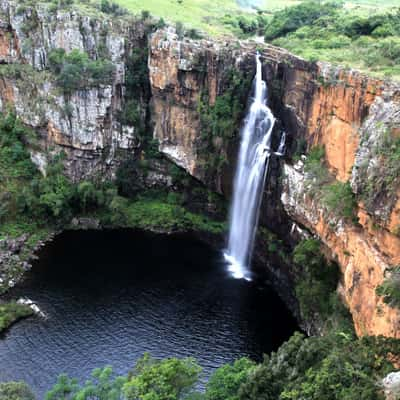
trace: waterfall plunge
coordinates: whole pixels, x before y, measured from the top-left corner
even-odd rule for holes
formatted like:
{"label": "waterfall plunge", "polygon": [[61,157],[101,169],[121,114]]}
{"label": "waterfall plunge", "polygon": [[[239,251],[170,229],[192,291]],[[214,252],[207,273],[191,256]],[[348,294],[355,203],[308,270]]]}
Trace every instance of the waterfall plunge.
{"label": "waterfall plunge", "polygon": [[[224,257],[230,264],[229,269],[233,277],[250,280],[249,266],[252,254],[265,181],[271,152],[271,138],[275,119],[267,104],[267,90],[266,83],[262,79],[262,67],[259,54],[257,54],[256,59],[257,66],[255,78],[253,84],[253,94],[252,101],[241,132],[241,142],[238,161],[234,183],[234,190],[230,216],[230,227],[228,247]],[[284,151],[284,134],[276,155],[282,155]]]}

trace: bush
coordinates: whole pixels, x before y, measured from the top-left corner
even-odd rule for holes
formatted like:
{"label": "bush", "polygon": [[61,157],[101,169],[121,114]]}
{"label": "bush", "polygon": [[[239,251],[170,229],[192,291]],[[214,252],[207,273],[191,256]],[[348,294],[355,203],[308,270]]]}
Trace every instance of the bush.
{"label": "bush", "polygon": [[127,400],[146,399],[171,399],[178,400],[186,398],[194,393],[194,386],[198,379],[201,369],[194,359],[188,358],[180,360],[175,358],[170,358],[160,361],[149,356],[149,354],[145,354],[143,358],[138,361],[134,369],[128,376],[128,380],[124,385],[123,390]]}
{"label": "bush", "polygon": [[360,166],[359,176],[362,176],[360,194],[368,210],[376,207],[376,203],[383,199],[385,200],[385,207],[396,200],[396,193],[400,180],[400,138],[395,137],[388,128],[371,147],[371,158],[377,159],[378,163],[366,163]]}
{"label": "bush", "polygon": [[185,31],[183,23],[179,21],[177,21],[175,25],[175,27],[176,33],[179,39],[183,39],[184,35],[185,35]]}
{"label": "bush", "polygon": [[265,30],[265,40],[269,41],[285,35],[288,33],[293,32],[302,27],[311,24],[323,16],[333,16],[340,6],[336,3],[332,2],[321,3],[316,1],[308,1],[295,6],[288,7],[281,11],[276,12]]}
{"label": "bush", "polygon": [[122,162],[118,168],[116,172],[116,184],[118,189],[118,193],[122,196],[130,198],[135,198],[138,193],[142,190],[141,178],[139,173],[140,169],[138,160],[132,159],[127,159]]}
{"label": "bush", "polygon": [[103,12],[107,14],[111,14],[115,16],[122,16],[128,14],[128,11],[124,8],[120,6],[115,2],[107,0],[101,0],[100,6],[100,10]]}
{"label": "bush", "polygon": [[396,266],[389,271],[390,275],[386,278],[382,284],[377,287],[376,291],[377,295],[381,296],[383,297],[383,301],[391,307],[396,308],[400,308],[400,266]]}
{"label": "bush", "polygon": [[349,182],[344,183],[342,182],[334,182],[334,183],[327,185],[323,188],[323,192],[322,203],[329,213],[334,213],[334,215],[349,221],[357,222],[356,210],[357,208],[357,203]]}
{"label": "bush", "polygon": [[325,151],[324,147],[320,146],[314,146],[310,151],[305,162],[304,169],[308,185],[308,190],[310,195],[314,196],[319,193],[322,186],[330,181],[329,173],[325,165]]}
{"label": "bush", "polygon": [[222,140],[224,142],[234,139],[239,132],[239,127],[244,115],[245,111],[243,104],[246,104],[251,86],[251,77],[244,73],[239,73],[235,68],[227,71],[223,81],[224,86],[226,89],[224,93],[216,98],[215,103],[210,106],[207,92],[202,93],[198,106],[198,112],[200,116],[202,146],[201,150],[207,159],[206,169],[213,172],[220,171],[227,161],[220,149],[214,145]]}
{"label": "bush", "polygon": [[304,2],[296,6],[275,13],[270,24],[267,23],[266,34],[268,40],[273,40],[273,44],[283,47],[311,61],[321,60],[343,65],[351,65],[359,69],[367,69],[377,75],[390,74],[398,76],[400,72],[398,65],[399,61],[397,43],[400,38],[400,10],[392,9],[384,13],[367,15],[355,9],[349,10],[338,3],[330,8],[329,3]]}
{"label": "bush", "polygon": [[5,383],[0,383],[0,400],[35,400],[34,396],[27,384],[23,382],[7,382]]}
{"label": "bush", "polygon": [[380,400],[385,398],[376,383],[394,368],[388,360],[389,354],[399,354],[399,340],[380,337],[366,337],[362,339],[355,339],[348,335],[334,332],[322,337],[314,337],[306,338],[298,333],[292,336],[289,341],[283,344],[276,353],[272,353],[270,357],[266,356],[264,362],[255,369],[239,390],[239,400],[246,400],[302,400],[306,399],[341,400]]}
{"label": "bush", "polygon": [[[12,302],[10,303],[0,303],[0,333],[5,330],[10,326],[16,321],[22,318],[32,315],[33,313],[32,309],[29,306]],[[0,397],[1,400],[1,394]]]}
{"label": "bush", "polygon": [[211,377],[207,384],[205,400],[239,400],[239,390],[242,384],[247,381],[248,378],[254,369],[256,365],[254,362],[246,358],[237,359],[233,364],[227,364],[217,369]]}
{"label": "bush", "polygon": [[57,74],[57,82],[63,89],[65,93],[70,93],[76,90],[83,89],[94,86],[104,85],[108,85],[112,83],[114,70],[114,66],[110,61],[102,60],[91,60],[86,53],[74,50],[67,54],[63,49],[54,49],[49,53],[48,62],[48,66],[53,72]]}

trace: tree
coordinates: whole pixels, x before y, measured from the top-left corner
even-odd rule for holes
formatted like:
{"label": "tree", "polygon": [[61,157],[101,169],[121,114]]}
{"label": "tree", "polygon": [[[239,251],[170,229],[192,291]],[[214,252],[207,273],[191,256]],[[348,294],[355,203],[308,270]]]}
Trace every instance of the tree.
{"label": "tree", "polygon": [[95,369],[92,373],[92,380],[87,381],[81,388],[77,382],[77,380],[69,378],[67,375],[60,375],[56,384],[47,394],[45,400],[118,400],[122,399],[122,387],[126,381],[126,377],[119,377],[113,378],[113,369],[108,365],[107,367]]}
{"label": "tree", "polygon": [[340,4],[333,2],[322,3],[319,1],[307,1],[299,4],[299,5],[288,7],[275,13],[271,21],[267,26],[265,33],[265,37],[266,41],[274,39],[285,35],[288,33],[296,31],[300,27],[312,24],[315,21],[324,16],[333,16],[340,6]]}
{"label": "tree", "polygon": [[201,369],[193,358],[180,359],[174,358],[168,358],[161,361],[152,358],[147,352],[137,363],[133,371],[128,377],[128,381],[124,386],[123,390],[127,400],[178,400],[194,395],[194,386],[198,379]]}
{"label": "tree", "polygon": [[242,358],[237,360],[232,364],[227,364],[216,370],[208,382],[206,390],[206,400],[239,400],[239,396],[238,394],[240,386],[246,381],[249,375],[255,369],[255,363],[247,358]]}

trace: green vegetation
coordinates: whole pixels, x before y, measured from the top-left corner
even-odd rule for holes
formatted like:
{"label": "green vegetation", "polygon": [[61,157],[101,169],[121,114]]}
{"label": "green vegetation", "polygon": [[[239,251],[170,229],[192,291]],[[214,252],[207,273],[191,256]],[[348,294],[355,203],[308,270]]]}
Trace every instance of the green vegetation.
{"label": "green vegetation", "polygon": [[316,318],[324,320],[330,317],[335,311],[334,309],[336,305],[335,301],[336,293],[335,293],[339,277],[339,273],[337,265],[327,261],[321,251],[321,244],[318,240],[312,239],[307,239],[299,243],[295,248],[293,254],[293,261],[297,266],[295,288],[296,296],[299,302],[302,318],[307,321],[312,321]]}
{"label": "green vegetation", "polygon": [[[35,136],[33,132],[26,128],[11,111],[0,119],[0,191],[2,200],[0,210],[0,235],[15,237],[24,233],[31,233],[32,245],[50,230],[67,226],[73,217],[82,215],[98,217],[106,225],[114,225],[147,229],[178,230],[203,230],[219,233],[224,232],[225,224],[221,222],[215,222],[203,215],[190,212],[181,206],[178,195],[175,200],[165,191],[159,190],[147,192],[139,175],[140,168],[144,168],[144,160],[136,161],[125,161],[118,170],[116,182],[104,182],[99,179],[85,180],[74,184],[64,173],[64,155],[60,153],[49,160],[45,177],[40,174],[31,160],[25,145],[28,141],[34,144]],[[152,155],[150,146],[147,153]]]}
{"label": "green vegetation", "polygon": [[314,146],[310,151],[305,162],[304,168],[307,186],[306,190],[311,197],[320,201],[325,210],[331,215],[337,218],[341,218],[350,222],[357,223],[358,220],[356,215],[357,205],[356,199],[349,182],[342,182],[334,180],[327,168],[325,164],[325,149],[320,146]]}
{"label": "green vegetation", "polygon": [[329,213],[337,215],[349,221],[357,222],[358,220],[355,215],[355,211],[357,207],[357,202],[356,202],[354,193],[353,193],[349,182],[341,182],[337,181],[333,183],[325,186],[323,188],[322,202],[325,207]]}
{"label": "green vegetation", "polygon": [[243,106],[246,102],[251,86],[251,77],[239,72],[232,68],[226,74],[223,79],[223,84],[226,88],[223,95],[217,96],[213,105],[210,105],[210,101],[208,93],[203,93],[198,105],[198,109],[201,120],[201,137],[203,146],[201,152],[208,158],[206,168],[216,174],[227,163],[227,159],[221,152],[221,148],[228,148],[223,144],[236,138],[238,134],[238,128],[243,117],[245,110]]}
{"label": "green vegetation", "polygon": [[232,364],[227,364],[217,369],[208,382],[206,389],[205,400],[239,400],[239,389],[244,383],[248,381],[250,374],[254,371],[256,364],[247,358],[242,358],[237,360]]}
{"label": "green vegetation", "polygon": [[126,9],[120,6],[116,3],[113,1],[105,0],[101,0],[100,5],[100,9],[102,12],[107,14],[111,14],[115,16],[120,16],[125,15],[129,12]]}
{"label": "green vegetation", "polygon": [[6,383],[0,383],[0,400],[35,400],[35,398],[29,387],[23,382],[8,382]]}
{"label": "green vegetation", "polygon": [[180,360],[175,358],[160,360],[152,358],[149,354],[145,354],[136,364],[134,368],[127,376],[115,378],[111,367],[93,370],[92,379],[88,381],[81,387],[76,380],[65,375],[61,375],[52,390],[47,393],[46,400],[117,400],[121,399],[130,400],[166,400],[195,399],[194,386],[198,379],[201,369],[193,359],[188,358]]}
{"label": "green vegetation", "polygon": [[376,292],[379,296],[383,296],[383,301],[391,307],[400,308],[400,265],[392,268],[389,272],[389,276],[385,278],[383,283],[377,287]]}
{"label": "green vegetation", "polygon": [[49,57],[48,66],[52,72],[56,74],[58,83],[65,93],[70,93],[76,90],[83,89],[94,86],[111,84],[114,70],[114,66],[111,61],[103,60],[91,60],[87,54],[76,49],[67,54],[64,49],[54,49],[49,52]]}
{"label": "green vegetation", "polygon": [[[193,359],[181,359],[172,358],[157,360],[146,354],[138,361],[132,371],[125,376],[114,376],[111,366],[94,370],[91,379],[82,385],[65,375],[61,375],[55,385],[46,395],[45,400],[223,400],[302,400],[306,399],[341,400],[381,400],[385,399],[377,382],[394,369],[388,359],[390,354],[400,354],[400,340],[381,337],[365,337],[357,340],[352,332],[334,331],[324,336],[305,338],[301,333],[296,333],[274,353],[264,357],[264,362],[257,364],[244,358],[223,366],[216,370],[206,386],[205,393],[200,393],[195,390],[201,369]],[[0,396],[2,388],[8,386],[29,393],[28,389],[21,384],[0,384]],[[27,393],[27,397],[15,397],[15,400],[32,400]]]}
{"label": "green vegetation", "polygon": [[[397,79],[400,77],[400,29],[398,5],[395,0],[357,0],[340,2],[336,1],[298,0],[261,0],[254,9],[240,7],[236,0],[146,0],[88,0],[84,1],[64,0],[53,0],[42,3],[51,3],[50,10],[78,8],[86,14],[98,17],[105,14],[115,18],[123,18],[131,11],[153,28],[163,27],[167,23],[176,26],[178,35],[196,39],[202,37],[204,32],[213,36],[227,35],[241,38],[264,36],[267,42],[271,42],[311,61],[321,60],[363,70],[380,77],[387,76]],[[85,79],[78,76],[76,67],[69,66],[60,78],[62,84],[77,86],[84,83]],[[38,28],[37,16],[26,21],[23,28],[27,33]],[[104,60],[97,60],[96,73],[104,67],[106,78],[110,75]],[[30,0],[24,0],[18,8],[18,13],[35,4]],[[92,79],[89,72],[89,84]],[[158,22],[152,15],[159,18]]]}
{"label": "green vegetation", "polygon": [[378,380],[394,368],[387,359],[389,354],[398,354],[399,348],[399,341],[394,339],[388,339],[381,337],[367,337],[357,340],[352,335],[341,332],[334,332],[325,336],[305,338],[302,334],[297,333],[275,353],[265,357],[264,362],[258,366],[250,375],[248,381],[241,386],[239,392],[239,400],[302,400],[306,399],[341,400],[377,400],[384,399],[377,386]]}
{"label": "green vegetation", "polygon": [[178,399],[188,398],[194,391],[194,386],[198,379],[201,369],[193,359],[188,358],[180,360],[175,358],[166,359],[161,361],[154,359],[146,353],[143,358],[137,363],[134,369],[128,376],[128,380],[122,388],[127,400],[146,399]]}
{"label": "green vegetation", "polygon": [[[33,314],[32,310],[28,305],[20,304],[13,302],[9,303],[0,303],[0,333],[4,331],[8,328],[15,322],[22,318],[24,318]],[[0,400],[1,398],[1,386],[0,388]]]}
{"label": "green vegetation", "polygon": [[331,3],[321,4],[321,2],[315,2],[311,1],[302,3],[294,7],[289,7],[282,11],[276,13],[268,24],[265,31],[265,38],[267,42],[284,36],[289,33],[294,32],[300,28],[309,25],[311,25],[320,18],[334,15],[336,10],[340,7],[338,3]]}
{"label": "green vegetation", "polygon": [[392,76],[396,78],[400,76],[399,62],[400,58],[400,11],[396,9],[385,11],[379,13],[362,9],[355,10],[344,7],[342,3],[307,1],[295,6],[277,12],[266,27],[265,34],[266,40],[285,48],[311,61],[319,60],[342,64],[370,72],[379,76]]}
{"label": "green vegetation", "polygon": [[363,186],[360,191],[361,198],[368,209],[373,208],[380,200],[384,199],[389,204],[396,199],[396,191],[400,182],[400,138],[395,135],[391,130],[387,129],[379,138],[371,144],[370,149],[371,158],[375,159],[379,162],[374,163],[366,162],[360,166],[359,175],[363,177],[362,182]]}
{"label": "green vegetation", "polygon": [[137,14],[144,10],[148,11],[155,16],[164,18],[173,23],[184,23],[186,27],[206,32],[212,35],[217,35],[230,34],[231,29],[221,23],[220,19],[229,14],[243,13],[247,15],[250,13],[242,12],[234,0],[218,0],[214,1],[206,0],[186,0],[176,1],[154,0],[146,0],[145,2],[141,0],[118,0],[116,2],[125,8]]}
{"label": "green vegetation", "polygon": [[183,206],[171,202],[179,201],[179,197],[175,198],[167,194],[151,192],[144,196],[138,196],[138,200],[130,201],[125,198],[118,196],[114,197],[109,206],[109,211],[104,214],[99,214],[104,225],[108,225],[116,226],[168,231],[188,231],[193,230],[209,232],[217,234],[221,234],[226,230],[226,226],[224,222],[216,222],[205,216],[187,211]]}

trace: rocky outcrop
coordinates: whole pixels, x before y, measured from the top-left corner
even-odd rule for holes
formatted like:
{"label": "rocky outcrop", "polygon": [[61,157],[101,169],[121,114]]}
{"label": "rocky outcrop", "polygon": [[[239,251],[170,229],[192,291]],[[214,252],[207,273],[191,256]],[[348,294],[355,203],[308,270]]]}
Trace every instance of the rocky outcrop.
{"label": "rocky outcrop", "polygon": [[[167,28],[151,33],[145,22],[83,16],[75,11],[59,11],[52,13],[45,4],[21,8],[13,0],[0,0],[0,110],[13,105],[20,119],[39,133],[38,142],[32,145],[32,159],[44,173],[49,155],[63,150],[66,154],[65,162],[68,174],[76,180],[91,176],[111,177],[124,156],[136,154],[141,141],[139,121],[158,139],[161,153],[210,188],[229,197],[238,141],[239,123],[234,135],[205,137],[205,110],[212,110],[220,98],[229,92],[233,71],[239,71],[249,93],[255,66],[254,52],[260,50],[269,91],[270,105],[278,119],[276,130],[286,130],[288,151],[285,163],[274,160],[261,215],[262,223],[292,244],[301,236],[304,229],[320,238],[340,265],[342,272],[341,292],[350,309],[358,334],[379,334],[400,337],[400,313],[382,302],[375,292],[389,268],[400,263],[400,186],[396,176],[390,181],[391,189],[374,195],[367,201],[364,195],[372,172],[386,165],[375,146],[388,133],[398,137],[400,130],[400,92],[397,86],[355,72],[321,63],[309,63],[279,48],[248,42],[181,39],[173,29]],[[293,155],[299,156],[315,145],[325,146],[327,165],[333,178],[342,182],[351,181],[352,189],[357,196],[359,224],[352,224],[327,215],[321,204],[309,197],[304,187],[305,176],[302,165],[293,163]],[[85,51],[92,59],[107,58],[115,65],[112,83],[88,87],[65,94],[48,68],[49,52],[58,48]],[[143,49],[149,46],[148,69],[151,98],[139,94],[136,99],[142,110],[138,123],[127,123],[121,116],[128,101],[126,73],[130,64],[133,49]],[[262,255],[258,259],[274,276],[273,281],[290,291],[290,265],[282,269],[271,266]],[[171,179],[162,167],[148,173],[148,186],[155,182],[171,186]],[[282,185],[277,177],[283,173]],[[206,140],[211,146],[203,146]]]}
{"label": "rocky outcrop", "polygon": [[398,400],[400,397],[400,372],[393,372],[389,374],[382,380],[382,384],[386,398],[388,400]]}
{"label": "rocky outcrop", "polygon": [[52,238],[52,234],[49,232],[43,240],[39,239],[32,241],[29,234],[24,234],[16,238],[4,238],[0,239],[0,295],[4,293],[17,284],[19,280],[23,277],[24,273],[31,268],[30,262],[35,259],[35,254],[46,242]]}

